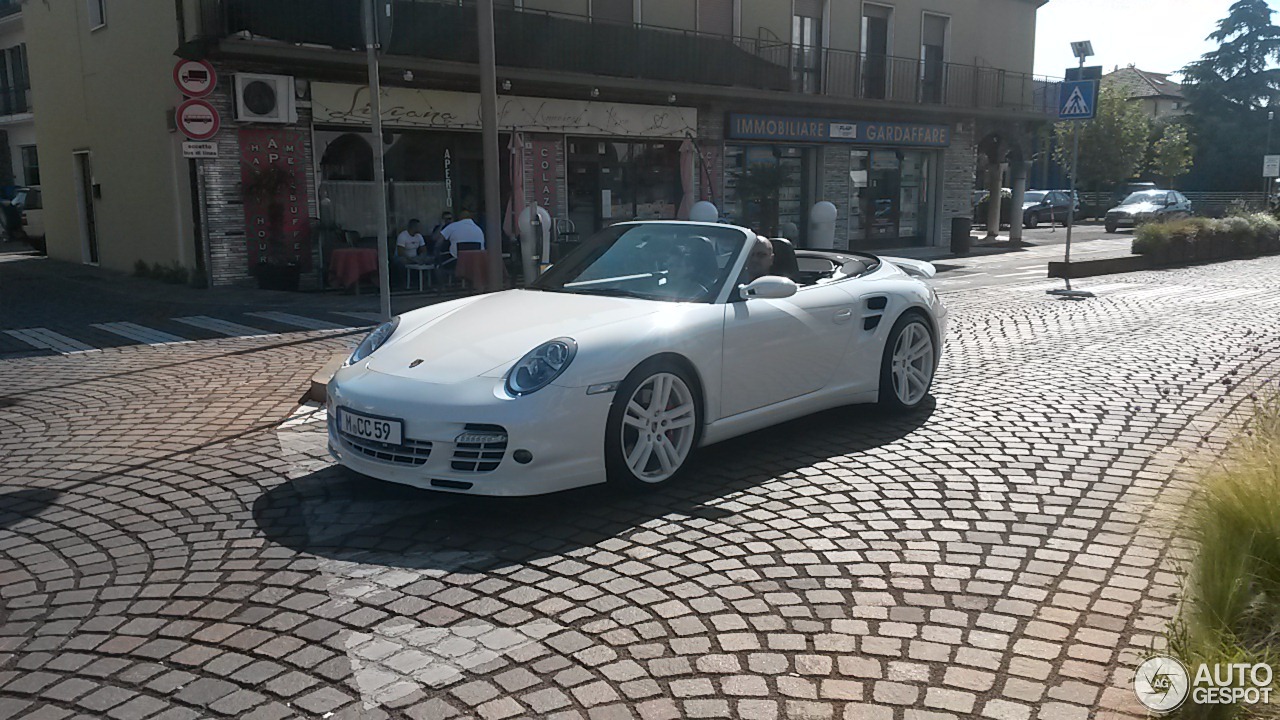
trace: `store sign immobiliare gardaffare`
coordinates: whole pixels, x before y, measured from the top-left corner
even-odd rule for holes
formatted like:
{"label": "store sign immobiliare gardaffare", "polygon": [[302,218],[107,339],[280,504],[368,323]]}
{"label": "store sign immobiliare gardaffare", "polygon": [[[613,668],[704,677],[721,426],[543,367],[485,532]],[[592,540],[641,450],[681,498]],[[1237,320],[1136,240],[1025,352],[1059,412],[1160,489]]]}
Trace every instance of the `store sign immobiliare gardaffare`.
{"label": "store sign immobiliare gardaffare", "polygon": [[[503,130],[591,135],[680,138],[697,131],[697,110],[690,108],[526,97],[503,95],[498,97],[498,125]],[[394,87],[383,87],[381,95],[382,122],[389,127],[450,130],[481,130],[479,94]],[[325,83],[311,83],[313,119],[315,123],[367,126],[370,121],[369,92],[366,86]]]}
{"label": "store sign immobiliare gardaffare", "polygon": [[906,147],[948,147],[950,143],[950,126],[892,122],[837,120],[822,118],[787,117],[744,114],[730,114],[728,134],[729,139],[822,143],[841,143]]}

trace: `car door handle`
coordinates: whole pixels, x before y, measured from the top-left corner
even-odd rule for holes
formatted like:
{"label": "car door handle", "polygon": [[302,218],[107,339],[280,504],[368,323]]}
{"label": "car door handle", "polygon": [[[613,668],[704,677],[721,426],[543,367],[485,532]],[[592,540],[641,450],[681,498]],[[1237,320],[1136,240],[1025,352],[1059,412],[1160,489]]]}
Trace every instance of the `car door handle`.
{"label": "car door handle", "polygon": [[833,317],[834,322],[839,323],[844,323],[851,319],[853,312],[849,307],[836,312]]}

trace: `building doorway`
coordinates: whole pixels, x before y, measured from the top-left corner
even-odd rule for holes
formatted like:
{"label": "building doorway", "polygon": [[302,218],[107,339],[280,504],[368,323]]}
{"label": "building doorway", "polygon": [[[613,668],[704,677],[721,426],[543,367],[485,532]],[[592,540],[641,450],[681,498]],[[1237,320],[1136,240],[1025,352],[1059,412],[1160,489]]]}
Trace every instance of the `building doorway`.
{"label": "building doorway", "polygon": [[95,186],[92,170],[90,151],[73,152],[73,157],[76,186],[76,194],[82,245],[82,262],[96,266],[99,262],[99,253],[96,229],[95,201]]}

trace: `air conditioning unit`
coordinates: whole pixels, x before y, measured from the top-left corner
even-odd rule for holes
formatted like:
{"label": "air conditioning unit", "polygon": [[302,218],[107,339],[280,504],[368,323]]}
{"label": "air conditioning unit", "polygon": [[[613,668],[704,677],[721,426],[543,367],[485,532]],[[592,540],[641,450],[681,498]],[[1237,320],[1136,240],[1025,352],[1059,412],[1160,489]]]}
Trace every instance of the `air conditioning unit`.
{"label": "air conditioning unit", "polygon": [[237,73],[234,78],[236,121],[241,122],[276,123],[292,123],[297,121],[294,78],[290,76]]}

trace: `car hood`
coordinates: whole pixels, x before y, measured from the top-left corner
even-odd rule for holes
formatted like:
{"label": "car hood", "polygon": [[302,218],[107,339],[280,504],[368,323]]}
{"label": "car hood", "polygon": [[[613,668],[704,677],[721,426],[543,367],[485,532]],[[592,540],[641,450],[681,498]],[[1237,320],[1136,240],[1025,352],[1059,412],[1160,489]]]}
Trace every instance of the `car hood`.
{"label": "car hood", "polygon": [[668,302],[522,290],[511,290],[483,296],[454,311],[410,327],[402,326],[390,342],[371,356],[368,367],[373,371],[431,383],[452,384],[487,374],[516,360],[544,342],[561,337],[570,337],[605,325],[638,319],[672,306]]}
{"label": "car hood", "polygon": [[1157,211],[1160,207],[1153,203],[1142,202],[1144,203],[1135,203],[1118,206],[1112,210],[1125,213],[1134,214],[1149,213]]}

